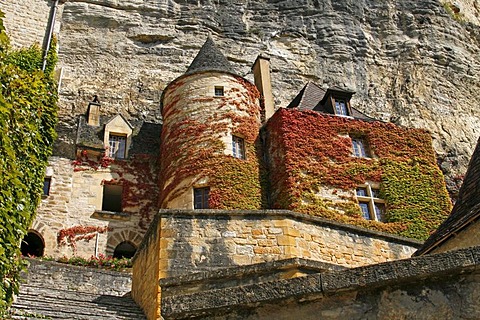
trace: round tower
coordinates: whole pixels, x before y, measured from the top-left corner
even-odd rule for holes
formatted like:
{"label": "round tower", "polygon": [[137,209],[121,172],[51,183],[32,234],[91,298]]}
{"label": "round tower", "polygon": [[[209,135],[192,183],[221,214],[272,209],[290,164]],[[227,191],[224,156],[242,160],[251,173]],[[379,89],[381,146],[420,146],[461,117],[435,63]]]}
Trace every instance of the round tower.
{"label": "round tower", "polygon": [[163,118],[161,142],[160,204],[162,208],[193,209],[260,209],[262,201],[259,173],[259,131],[261,122],[260,115],[259,92],[253,84],[234,73],[228,61],[214,44],[213,40],[209,37],[188,69],[186,73],[170,83],[163,92],[161,105]]}

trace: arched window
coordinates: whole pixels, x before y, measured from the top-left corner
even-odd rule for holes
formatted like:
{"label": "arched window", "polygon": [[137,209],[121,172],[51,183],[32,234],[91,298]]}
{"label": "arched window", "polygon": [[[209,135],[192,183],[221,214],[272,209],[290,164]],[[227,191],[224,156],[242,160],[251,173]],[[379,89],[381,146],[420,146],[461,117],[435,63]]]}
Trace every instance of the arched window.
{"label": "arched window", "polygon": [[136,246],[131,243],[127,241],[124,241],[117,245],[114,251],[113,257],[116,258],[132,258],[134,255],[136,251]]}
{"label": "arched window", "polygon": [[32,256],[39,257],[43,256],[45,246],[44,241],[40,234],[37,233],[30,230],[24,238],[21,244],[21,252],[23,256]]}

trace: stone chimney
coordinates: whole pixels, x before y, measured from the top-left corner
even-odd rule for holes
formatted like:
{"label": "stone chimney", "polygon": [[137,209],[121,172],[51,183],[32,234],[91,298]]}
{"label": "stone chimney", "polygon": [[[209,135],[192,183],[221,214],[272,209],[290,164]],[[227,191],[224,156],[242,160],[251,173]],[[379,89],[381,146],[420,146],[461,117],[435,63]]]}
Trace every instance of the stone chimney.
{"label": "stone chimney", "polygon": [[93,101],[89,103],[88,107],[87,124],[91,126],[99,126],[100,124],[100,104],[97,96],[95,96]]}
{"label": "stone chimney", "polygon": [[274,111],[274,101],[272,91],[270,72],[269,66],[270,64],[270,58],[263,55],[259,55],[256,60],[252,68],[254,75],[254,81],[256,86],[260,92],[263,99],[263,106],[264,120],[265,122],[273,115]]}

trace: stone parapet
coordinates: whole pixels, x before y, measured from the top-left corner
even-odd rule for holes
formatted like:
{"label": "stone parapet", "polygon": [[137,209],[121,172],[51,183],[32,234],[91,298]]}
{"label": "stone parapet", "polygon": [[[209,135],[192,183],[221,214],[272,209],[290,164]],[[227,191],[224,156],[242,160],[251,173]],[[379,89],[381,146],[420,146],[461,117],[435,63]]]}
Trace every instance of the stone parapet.
{"label": "stone parapet", "polygon": [[[251,283],[258,272],[263,280],[297,277],[315,271],[337,269],[343,267],[356,267],[393,260],[407,258],[420,246],[420,242],[345,224],[284,210],[245,211],[239,210],[169,210],[165,209],[157,214],[134,258],[132,295],[136,302],[143,308],[150,320],[159,316],[160,290],[157,280],[172,277],[180,278],[162,280],[166,296],[173,294],[177,290],[200,287],[207,288],[212,284],[206,283],[199,284],[198,279],[203,279],[201,273],[192,276],[191,272],[216,272],[218,277],[226,276],[231,277],[241,271],[243,276],[232,282],[239,283]],[[224,269],[235,265],[241,269]],[[213,286],[218,282],[212,278]]]}
{"label": "stone parapet", "polygon": [[[187,317],[225,319],[240,317],[244,319],[272,319],[281,315],[284,319],[294,315],[303,319],[338,319],[339,317],[347,319],[393,319],[413,318],[418,319],[433,319],[432,315],[440,319],[476,318],[480,316],[478,305],[478,287],[480,283],[480,247],[472,247],[466,249],[367,266],[339,271],[314,274],[301,277],[238,286],[234,284],[196,291],[192,290],[187,294],[162,297],[162,316],[166,319],[181,319]],[[231,279],[225,279],[225,283],[231,283]]]}

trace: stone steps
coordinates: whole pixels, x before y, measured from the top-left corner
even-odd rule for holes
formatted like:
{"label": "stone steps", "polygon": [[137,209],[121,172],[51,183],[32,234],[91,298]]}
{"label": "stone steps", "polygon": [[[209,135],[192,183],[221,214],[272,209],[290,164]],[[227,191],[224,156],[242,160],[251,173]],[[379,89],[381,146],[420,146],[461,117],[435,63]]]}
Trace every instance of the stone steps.
{"label": "stone steps", "polygon": [[75,292],[49,288],[23,285],[20,293],[13,307],[16,314],[41,315],[55,319],[146,319],[140,309],[134,302],[129,295],[121,297],[117,296],[101,295],[90,294],[82,292]]}
{"label": "stone steps", "polygon": [[128,292],[128,288],[125,284],[125,278],[129,279],[129,275],[87,268],[56,264],[49,262],[40,262],[36,261],[31,263],[28,271],[25,276],[26,282],[20,285],[20,292],[11,310],[11,318],[28,320],[41,318],[46,319],[73,319],[84,320],[97,319],[101,320],[114,319],[146,319],[142,311],[135,303]]}

